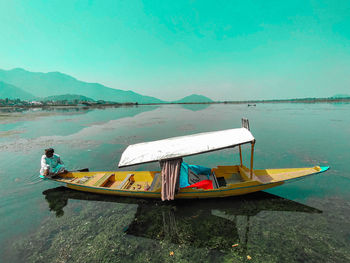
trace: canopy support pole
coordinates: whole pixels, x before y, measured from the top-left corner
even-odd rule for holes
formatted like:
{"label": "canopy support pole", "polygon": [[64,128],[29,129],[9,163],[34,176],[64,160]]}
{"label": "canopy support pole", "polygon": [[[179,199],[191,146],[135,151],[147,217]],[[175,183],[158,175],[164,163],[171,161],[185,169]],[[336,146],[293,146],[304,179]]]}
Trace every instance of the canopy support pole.
{"label": "canopy support pole", "polygon": [[251,156],[250,171],[250,179],[254,178],[253,177],[253,161],[254,157],[253,159],[254,152],[254,148],[255,142],[254,140],[251,144]]}
{"label": "canopy support pole", "polygon": [[243,167],[242,156],[241,145],[239,145],[239,149],[240,159],[240,166]]}

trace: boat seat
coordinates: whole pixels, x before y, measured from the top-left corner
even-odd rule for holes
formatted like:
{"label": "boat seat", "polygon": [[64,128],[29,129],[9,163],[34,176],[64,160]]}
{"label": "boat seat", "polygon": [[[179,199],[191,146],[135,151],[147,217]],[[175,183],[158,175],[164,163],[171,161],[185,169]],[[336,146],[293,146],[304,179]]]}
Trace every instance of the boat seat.
{"label": "boat seat", "polygon": [[128,182],[129,184],[131,177],[135,174],[128,174],[124,180],[115,188],[118,189],[124,189],[125,187],[125,185],[126,187]]}
{"label": "boat seat", "polygon": [[79,179],[75,181],[75,183],[84,184],[94,177],[95,176],[85,176],[81,178],[77,178]]}
{"label": "boat seat", "polygon": [[[87,182],[86,181],[86,185],[91,186],[101,186],[99,185],[103,183],[103,182],[99,180],[108,174],[109,173],[102,173],[96,172],[98,173],[93,174],[91,179]],[[78,177],[75,178],[79,179]]]}
{"label": "boat seat", "polygon": [[101,177],[95,182],[94,182],[93,186],[98,186],[98,187],[102,185],[108,180],[111,175],[112,174],[107,173],[105,174]]}
{"label": "boat seat", "polygon": [[219,188],[219,184],[217,180],[216,176],[214,172],[213,171],[209,177],[209,181],[210,179],[213,183],[213,189],[215,189]]}

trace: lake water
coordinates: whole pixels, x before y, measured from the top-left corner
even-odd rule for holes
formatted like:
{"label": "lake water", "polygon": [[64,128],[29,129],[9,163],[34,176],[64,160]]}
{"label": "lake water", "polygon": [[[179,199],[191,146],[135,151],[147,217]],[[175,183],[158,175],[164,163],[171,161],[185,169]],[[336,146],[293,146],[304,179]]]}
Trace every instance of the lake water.
{"label": "lake water", "polygon": [[[173,105],[108,108],[100,109],[69,108],[10,112],[1,110],[0,118],[0,262],[237,262],[248,262],[247,256],[251,257],[250,262],[350,262],[350,104],[257,104],[256,108],[245,105]],[[251,130],[257,141],[254,164],[255,168],[282,168],[320,165],[332,167],[329,171],[262,192],[239,197],[221,199],[163,202],[152,200],[125,198],[90,194],[68,190],[53,183],[39,180],[38,173],[43,149],[53,146],[70,170],[88,167],[92,170],[116,170],[121,153],[130,144],[195,133],[240,127],[240,117],[249,117]],[[236,148],[186,158],[187,162],[209,166],[237,164],[240,159]],[[158,169],[158,163],[128,168],[139,170]],[[244,145],[243,159],[249,161],[249,147]]]}

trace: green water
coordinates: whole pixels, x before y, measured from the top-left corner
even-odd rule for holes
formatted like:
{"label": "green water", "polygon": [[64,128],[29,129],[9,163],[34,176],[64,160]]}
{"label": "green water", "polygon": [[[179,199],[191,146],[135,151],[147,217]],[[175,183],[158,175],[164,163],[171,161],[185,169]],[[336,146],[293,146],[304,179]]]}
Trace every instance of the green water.
{"label": "green water", "polygon": [[[350,151],[350,104],[258,104],[255,108],[244,105],[191,105],[184,107],[176,105],[126,107],[97,109],[62,109],[15,111],[0,110],[0,262],[237,262],[350,262],[350,256]],[[332,167],[328,172],[290,183],[267,191],[239,197],[212,200],[163,202],[155,200],[136,199],[104,196],[72,191],[51,182],[42,182],[37,178],[43,148],[54,147],[70,170],[88,167],[92,170],[115,170],[122,152],[129,144],[194,133],[239,127],[241,117],[249,117],[252,132],[257,140],[254,164],[255,168],[277,168],[322,165]],[[236,148],[217,152],[185,158],[188,162],[212,167],[218,164],[227,165],[239,162]],[[158,169],[157,163],[128,168],[139,170]],[[249,148],[244,147],[244,159],[249,161]]]}

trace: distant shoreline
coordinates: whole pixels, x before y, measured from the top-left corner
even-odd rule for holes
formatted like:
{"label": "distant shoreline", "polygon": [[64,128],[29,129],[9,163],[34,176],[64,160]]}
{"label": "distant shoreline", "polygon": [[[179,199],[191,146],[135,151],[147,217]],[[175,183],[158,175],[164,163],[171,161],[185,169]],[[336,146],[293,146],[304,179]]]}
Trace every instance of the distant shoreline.
{"label": "distant shoreline", "polygon": [[332,98],[309,98],[293,99],[289,99],[259,100],[255,100],[233,101],[224,101],[202,102],[196,102],[176,103],[172,102],[166,103],[156,103],[138,104],[141,105],[153,105],[174,104],[251,104],[272,103],[331,103],[346,102],[350,102],[350,97],[342,98],[334,98],[330,97]]}
{"label": "distant shoreline", "polygon": [[13,108],[23,108],[27,109],[34,108],[78,108],[76,107],[83,108],[95,108],[118,107],[132,106],[145,105],[193,105],[200,104],[198,105],[209,104],[248,104],[248,106],[256,106],[256,104],[271,103],[309,103],[307,104],[314,103],[340,103],[344,102],[346,103],[350,103],[350,96],[345,98],[313,98],[291,99],[265,100],[256,100],[234,101],[224,101],[202,102],[185,102],[179,103],[175,102],[155,103],[119,103],[97,104],[84,105],[82,104],[72,104],[68,105],[62,104],[63,105],[58,104],[54,105],[0,105],[0,109]]}
{"label": "distant shoreline", "polygon": [[13,108],[23,108],[27,109],[34,108],[32,109],[39,108],[86,108],[100,108],[111,107],[136,106],[141,104],[133,103],[111,103],[109,104],[93,104],[89,105],[71,104],[67,105],[63,104],[49,105],[0,105],[0,109]]}

